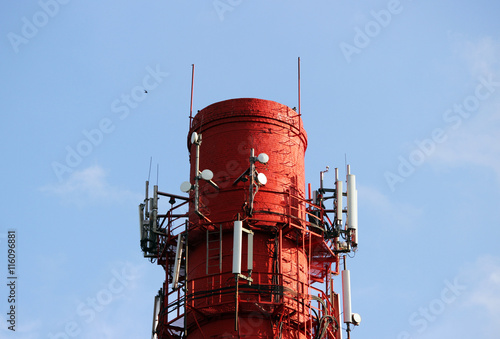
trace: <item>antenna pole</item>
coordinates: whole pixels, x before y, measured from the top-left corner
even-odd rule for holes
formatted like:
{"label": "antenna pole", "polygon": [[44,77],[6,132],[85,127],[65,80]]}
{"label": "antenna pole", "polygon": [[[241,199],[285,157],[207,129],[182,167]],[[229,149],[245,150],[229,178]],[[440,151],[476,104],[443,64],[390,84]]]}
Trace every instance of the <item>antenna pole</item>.
{"label": "antenna pole", "polygon": [[298,57],[298,113],[300,117],[301,115],[301,91],[300,74],[300,57]]}
{"label": "antenna pole", "polygon": [[192,119],[193,119],[192,115],[193,105],[193,101],[194,83],[194,76],[195,66],[196,65],[192,64],[192,73],[191,86],[191,90],[190,107],[189,125],[190,130],[191,129],[192,123]]}
{"label": "antenna pole", "polygon": [[148,181],[150,181],[151,168],[152,164],[152,155],[150,158],[149,170],[148,175]]}

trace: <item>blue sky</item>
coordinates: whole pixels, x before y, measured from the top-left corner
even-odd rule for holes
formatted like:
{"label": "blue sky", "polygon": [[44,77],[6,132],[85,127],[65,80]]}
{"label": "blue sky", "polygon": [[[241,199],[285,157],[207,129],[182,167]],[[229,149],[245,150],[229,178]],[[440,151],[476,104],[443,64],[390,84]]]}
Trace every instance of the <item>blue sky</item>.
{"label": "blue sky", "polygon": [[[487,339],[498,338],[500,306],[499,194],[500,182],[500,43],[499,4],[492,1],[314,1],[209,0],[205,1],[109,1],[45,0],[0,3],[0,64],[3,122],[0,126],[0,153],[3,165],[0,234],[0,257],[4,257],[0,288],[0,338],[149,338],[154,297],[164,278],[161,268],[144,260],[139,248],[137,206],[143,199],[143,184],[148,175],[149,159],[153,157],[152,182],[156,182],[156,163],[160,190],[180,194],[179,185],[188,178],[187,134],[192,63],[196,64],[194,112],[220,100],[241,97],[258,97],[297,107],[297,56],[302,58],[302,112],[309,143],[306,155],[306,181],[317,187],[318,173],[326,166],[344,168],[345,155],[358,182],[360,249],[350,262],[353,310],[363,316],[363,323],[353,331],[352,338],[451,338],[472,336]],[[7,232],[10,228],[17,231],[17,321],[15,334],[7,329]],[[333,173],[325,176],[333,184]]]}

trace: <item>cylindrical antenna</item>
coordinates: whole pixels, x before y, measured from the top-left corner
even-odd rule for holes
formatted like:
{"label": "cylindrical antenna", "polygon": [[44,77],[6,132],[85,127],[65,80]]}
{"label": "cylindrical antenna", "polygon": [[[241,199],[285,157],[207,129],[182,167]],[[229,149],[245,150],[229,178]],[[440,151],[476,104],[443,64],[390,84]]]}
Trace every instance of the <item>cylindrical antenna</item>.
{"label": "cylindrical antenna", "polygon": [[[347,174],[347,208],[348,224],[348,228],[353,230],[353,236],[352,240],[354,244],[358,244],[358,218],[357,197],[357,193],[355,175],[351,174]],[[350,170],[349,166],[347,170]]]}
{"label": "cylindrical antenna", "polygon": [[178,284],[180,272],[180,268],[182,259],[182,255],[183,243],[182,233],[179,233],[178,236],[177,243],[176,254],[174,262],[174,269],[173,273],[172,286],[174,290],[178,288]]}
{"label": "cylindrical antenna", "polygon": [[157,328],[159,321],[159,316],[161,309],[161,298],[160,294],[156,296],[155,295],[154,304],[153,320],[152,329],[152,333],[155,338],[156,335]]}
{"label": "cylindrical antenna", "polygon": [[145,186],[145,201],[144,199],[145,205],[145,214],[148,219],[149,217],[149,184],[149,180],[147,180]]}
{"label": "cylindrical antenna", "polygon": [[337,224],[340,225],[342,224],[342,220],[343,202],[343,183],[342,181],[337,179],[335,183],[336,185],[335,191],[336,203],[336,216]]}
{"label": "cylindrical antenna", "polygon": [[195,66],[196,65],[192,64],[192,72],[191,91],[190,108],[189,124],[189,128],[191,129],[192,123],[192,119],[193,119],[192,115],[193,107],[193,102],[194,84],[194,76]]}
{"label": "cylindrical antenna", "polygon": [[253,240],[254,233],[252,232],[250,233],[248,233],[248,238],[247,245],[248,249],[247,260],[247,269],[248,271],[252,271],[253,269],[253,248],[254,238]]}
{"label": "cylindrical antenna", "polygon": [[350,271],[348,270],[344,270],[341,272],[342,278],[343,301],[343,307],[344,323],[351,323],[352,321],[351,299],[350,280]]}
{"label": "cylindrical antenna", "polygon": [[232,273],[235,274],[241,274],[241,267],[242,245],[242,227],[243,222],[238,220],[234,222],[233,247],[233,258]]}

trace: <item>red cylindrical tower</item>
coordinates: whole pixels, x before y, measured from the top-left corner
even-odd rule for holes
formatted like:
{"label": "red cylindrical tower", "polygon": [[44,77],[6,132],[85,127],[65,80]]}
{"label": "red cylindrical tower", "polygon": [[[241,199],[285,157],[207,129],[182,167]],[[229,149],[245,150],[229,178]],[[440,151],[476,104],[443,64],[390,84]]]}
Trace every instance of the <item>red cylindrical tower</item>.
{"label": "red cylindrical tower", "polygon": [[[295,110],[276,102],[250,98],[240,98],[215,103],[199,111],[190,123],[188,146],[190,157],[190,181],[181,184],[181,190],[189,193],[189,197],[161,192],[154,186],[153,198],[149,198],[147,181],[145,202],[139,206],[141,233],[141,246],[144,256],[164,267],[167,279],[155,299],[153,335],[157,339],[242,338],[340,339],[340,299],[333,287],[333,276],[339,274],[339,257],[357,247],[357,217],[346,212],[356,210],[354,176],[349,182],[347,193],[342,192],[342,185],[337,176],[335,189],[324,188],[322,171],[320,188],[306,198],[305,189],[304,158],[308,140],[300,116]],[[163,215],[158,209],[158,199],[162,196],[169,197],[170,209]],[[356,317],[344,319],[347,325],[360,323]],[[335,208],[326,208],[324,202],[331,198]],[[349,197],[347,208],[343,209],[342,201],[345,196]],[[323,283],[321,289],[314,286],[315,282]],[[188,212],[181,212],[188,205]]]}
{"label": "red cylindrical tower", "polygon": [[[199,213],[190,213],[188,236],[189,249],[188,256],[188,328],[192,328],[192,338],[215,337],[237,335],[233,324],[238,316],[240,334],[247,323],[245,336],[251,338],[274,338],[281,312],[295,313],[290,323],[297,329],[306,328],[305,323],[308,318],[308,302],[298,296],[308,294],[308,261],[300,228],[305,226],[305,204],[301,203],[305,197],[304,158],[308,140],[300,118],[296,111],[284,105],[272,101],[243,98],[215,103],[198,112],[193,121],[188,140],[191,157],[191,182],[195,181],[196,144],[192,143],[191,134],[195,132],[202,136],[199,154],[199,170],[209,169],[214,173],[213,180],[220,189],[215,188],[208,182],[199,180]],[[254,233],[253,252],[252,282],[240,278],[236,293],[236,280],[231,270],[233,258],[233,226],[236,219],[243,220],[244,227]],[[257,183],[252,186],[251,174],[243,175],[251,165],[251,153],[256,157],[261,153],[266,153],[270,160],[265,164],[255,161],[255,170],[264,174],[267,178],[265,185]],[[243,270],[247,269],[247,248],[243,248]],[[305,333],[295,331],[294,338],[305,337]],[[281,326],[282,333],[286,333],[291,329]],[[194,200],[190,206],[190,212],[195,211]],[[252,322],[261,324],[257,327],[250,326]],[[236,181],[242,175],[245,180]]]}
{"label": "red cylindrical tower", "polygon": [[[281,193],[288,191],[292,194],[304,198],[305,187],[304,168],[304,157],[307,144],[307,137],[299,115],[293,109],[273,101],[246,98],[229,100],[213,104],[198,112],[193,121],[188,140],[191,157],[191,179],[194,180],[195,145],[190,142],[192,131],[201,134],[203,143],[200,155],[200,170],[207,168],[213,171],[215,181],[221,189],[219,193],[206,183],[199,189],[202,193],[205,212],[211,220],[234,220],[235,213],[241,213],[241,208],[245,200],[246,191],[242,189],[242,185],[232,186],[233,182],[249,165],[250,150],[254,148],[256,157],[259,153],[267,153],[270,159],[267,165],[258,166],[268,177],[265,191],[279,194],[266,194],[255,201],[254,214],[268,214],[262,218],[272,223],[281,219],[288,204]],[[264,211],[279,213],[273,217]],[[293,212],[299,216],[298,211]],[[190,221],[195,221],[192,217]]]}

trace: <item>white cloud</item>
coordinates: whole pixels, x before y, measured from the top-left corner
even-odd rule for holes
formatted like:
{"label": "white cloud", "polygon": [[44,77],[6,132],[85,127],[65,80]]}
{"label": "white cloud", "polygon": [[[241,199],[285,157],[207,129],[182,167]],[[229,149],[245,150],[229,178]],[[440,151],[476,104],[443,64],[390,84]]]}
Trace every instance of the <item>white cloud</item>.
{"label": "white cloud", "polygon": [[404,228],[409,229],[418,224],[417,219],[422,213],[422,210],[406,203],[396,202],[391,201],[388,197],[373,187],[363,186],[358,186],[359,196],[359,200],[360,204],[367,204],[369,209],[374,211],[376,215],[384,219],[384,225],[393,225],[399,229]]}
{"label": "white cloud", "polygon": [[414,329],[411,339],[454,338],[462,338],[475,337],[483,339],[497,339],[500,332],[500,323],[497,318],[500,313],[500,258],[493,256],[480,256],[473,262],[463,265],[461,271],[456,278],[464,288],[454,301],[446,305],[446,309],[442,313],[435,315],[433,320],[428,322],[428,326],[420,333]]}
{"label": "white cloud", "polygon": [[[474,288],[471,292],[466,304],[472,306],[479,306],[492,321],[498,320],[498,316],[500,313],[500,258],[489,256],[484,257],[480,257],[467,271],[471,275],[470,279],[472,284],[474,284]],[[500,333],[500,323],[497,325]]]}
{"label": "white cloud", "polygon": [[440,165],[444,165],[445,167],[470,165],[483,167],[492,170],[500,181],[500,103],[496,103],[481,112],[469,121],[465,122],[463,126],[455,130],[449,130],[448,134],[448,140],[437,147],[433,159]]}
{"label": "white cloud", "polygon": [[141,196],[126,190],[111,186],[106,180],[106,172],[99,166],[95,165],[82,170],[73,172],[67,179],[61,183],[47,185],[41,188],[42,191],[61,198],[66,203],[72,203],[81,206],[91,203],[123,203],[127,201],[141,201]]}
{"label": "white cloud", "polygon": [[[458,54],[464,59],[476,85],[475,89],[471,89],[470,95],[464,97],[463,101],[455,103],[463,106],[464,114],[460,115],[456,109],[456,105],[453,106],[455,121],[446,130],[447,140],[441,144],[437,145],[436,150],[430,158],[432,164],[445,169],[461,166],[477,166],[491,170],[497,177],[500,183],[500,71],[497,64],[500,57],[500,43],[490,38],[484,38],[478,41],[472,42],[468,41],[459,43],[459,49]],[[467,104],[471,106],[474,99],[478,104],[475,110],[467,108]],[[483,98],[478,92],[479,87],[484,94],[487,88],[490,94]],[[490,84],[484,88],[485,82]]]}
{"label": "white cloud", "polygon": [[500,44],[490,37],[485,37],[477,41],[466,41],[460,44],[459,52],[466,61],[473,77],[485,76],[489,74],[495,73],[495,71],[500,53]]}

